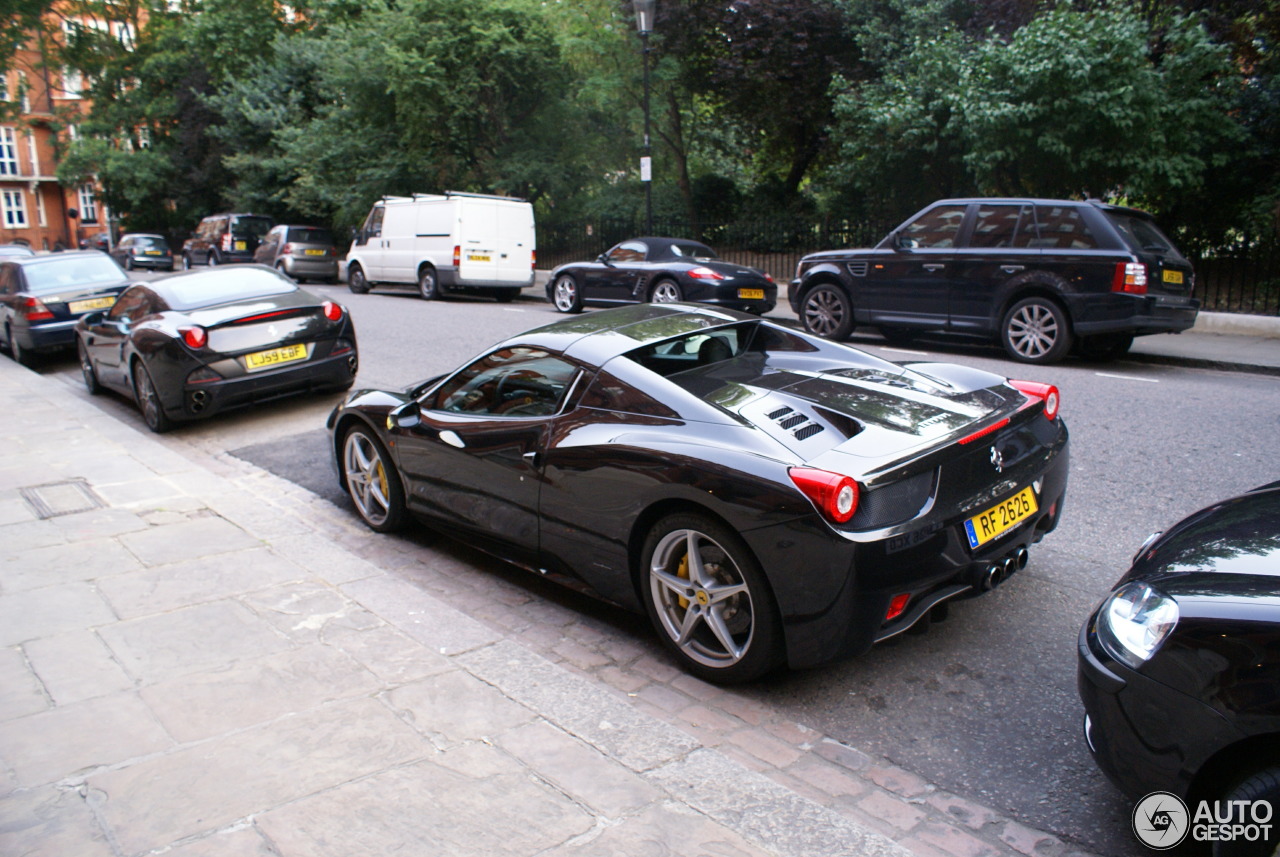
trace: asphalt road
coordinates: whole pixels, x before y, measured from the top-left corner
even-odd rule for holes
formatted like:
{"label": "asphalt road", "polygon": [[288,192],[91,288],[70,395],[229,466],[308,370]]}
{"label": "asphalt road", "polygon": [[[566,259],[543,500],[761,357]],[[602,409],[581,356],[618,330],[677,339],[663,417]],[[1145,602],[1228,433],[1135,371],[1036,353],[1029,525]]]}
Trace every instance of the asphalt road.
{"label": "asphalt road", "polygon": [[[1111,788],[1091,762],[1080,735],[1081,709],[1075,692],[1075,640],[1081,621],[1122,572],[1143,538],[1210,502],[1280,477],[1273,452],[1280,433],[1280,385],[1271,377],[1121,361],[1104,366],[1070,361],[1047,369],[1012,364],[995,347],[927,339],[910,349],[889,348],[872,332],[852,343],[893,360],[947,360],[1059,386],[1072,439],[1071,483],[1061,526],[1033,549],[1029,567],[991,595],[953,605],[950,619],[921,636],[903,635],[856,660],[774,679],[747,690],[760,701],[833,737],[885,757],[939,785],[1105,855],[1141,853],[1129,829],[1130,803]],[[401,386],[451,368],[506,336],[561,317],[533,295],[511,304],[465,299],[428,303],[407,292],[351,295],[343,287],[312,287],[350,306],[361,338],[360,386]],[[327,458],[324,418],[338,397],[282,401],[181,429],[164,440],[216,454],[226,450],[345,506]],[[129,401],[109,395],[96,399],[103,409],[125,420],[138,420]],[[73,360],[48,362],[42,370],[71,385],[80,383]]]}

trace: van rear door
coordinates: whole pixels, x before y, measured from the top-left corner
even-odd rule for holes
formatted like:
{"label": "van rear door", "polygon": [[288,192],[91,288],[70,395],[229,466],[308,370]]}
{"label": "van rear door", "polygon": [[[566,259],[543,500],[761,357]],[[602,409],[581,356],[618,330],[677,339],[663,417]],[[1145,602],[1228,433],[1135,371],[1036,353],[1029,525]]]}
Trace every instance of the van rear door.
{"label": "van rear door", "polygon": [[458,235],[459,257],[459,282],[465,284],[521,287],[530,284],[532,276],[533,230],[532,207],[527,203],[511,201],[459,197],[459,228]]}

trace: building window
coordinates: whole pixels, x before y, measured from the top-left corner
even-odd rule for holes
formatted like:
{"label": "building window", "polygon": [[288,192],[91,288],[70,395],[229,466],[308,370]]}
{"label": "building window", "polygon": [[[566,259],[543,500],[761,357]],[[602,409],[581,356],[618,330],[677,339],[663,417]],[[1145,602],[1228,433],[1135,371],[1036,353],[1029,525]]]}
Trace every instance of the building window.
{"label": "building window", "polygon": [[79,188],[78,195],[81,221],[86,224],[96,224],[98,220],[97,205],[92,186],[85,185]]}
{"label": "building window", "polygon": [[42,227],[48,227],[45,203],[43,195],[38,191],[35,194],[37,217],[38,226]]}
{"label": "building window", "polygon": [[27,141],[31,174],[34,176],[40,176],[40,167],[38,147],[35,135],[28,131],[24,133]]}
{"label": "building window", "polygon": [[19,176],[19,168],[14,129],[10,127],[0,127],[0,176]]}
{"label": "building window", "polygon": [[0,194],[0,207],[2,211],[4,227],[12,229],[28,227],[24,196],[21,190],[2,190]]}
{"label": "building window", "polygon": [[17,78],[17,95],[21,101],[21,107],[22,113],[27,114],[31,113],[29,87],[25,72],[19,71]]}

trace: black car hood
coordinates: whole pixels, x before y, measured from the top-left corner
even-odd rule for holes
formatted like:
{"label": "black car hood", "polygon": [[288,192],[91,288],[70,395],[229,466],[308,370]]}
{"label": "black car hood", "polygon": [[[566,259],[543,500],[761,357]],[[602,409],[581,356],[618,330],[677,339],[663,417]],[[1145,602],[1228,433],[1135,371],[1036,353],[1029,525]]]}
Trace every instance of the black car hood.
{"label": "black car hood", "polygon": [[1140,580],[1154,583],[1170,595],[1216,595],[1245,597],[1276,596],[1280,593],[1280,483],[1275,483],[1202,509],[1180,522],[1142,551],[1123,581]]}

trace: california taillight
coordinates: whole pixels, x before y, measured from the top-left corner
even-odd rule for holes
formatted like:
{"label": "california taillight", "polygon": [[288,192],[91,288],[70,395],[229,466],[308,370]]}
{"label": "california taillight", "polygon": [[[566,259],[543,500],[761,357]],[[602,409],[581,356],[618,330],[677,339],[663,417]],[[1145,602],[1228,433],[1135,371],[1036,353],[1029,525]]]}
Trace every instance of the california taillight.
{"label": "california taillight", "polygon": [[788,472],[793,482],[814,504],[822,515],[828,520],[834,523],[846,523],[852,518],[857,508],[860,492],[859,484],[849,476],[819,469],[804,467],[791,467]]}
{"label": "california taillight", "polygon": [[1036,401],[1040,401],[1044,403],[1043,413],[1047,419],[1052,420],[1057,416],[1060,405],[1060,393],[1056,386],[1044,383],[1016,380],[1008,380],[1009,385],[1030,398],[1023,407],[1028,407]]}
{"label": "california taillight", "polygon": [[54,315],[42,301],[34,297],[27,297],[19,303],[20,310],[27,317],[28,322],[46,320],[54,318]]}
{"label": "california taillight", "polygon": [[704,266],[699,266],[688,271],[688,276],[695,279],[725,280],[725,276],[722,274]]}
{"label": "california taillight", "polygon": [[179,331],[185,344],[192,349],[199,349],[204,347],[207,343],[207,331],[202,327],[193,325],[179,328]]}
{"label": "california taillight", "polygon": [[339,304],[329,301],[325,301],[322,305],[324,315],[328,320],[336,322],[340,320],[343,316],[343,307]]}
{"label": "california taillight", "polygon": [[771,274],[765,273],[764,275],[766,280],[771,283],[775,283],[775,279],[773,278]]}
{"label": "california taillight", "polygon": [[1148,277],[1146,265],[1139,263],[1130,262],[1126,263],[1117,263],[1113,279],[1112,291],[1118,293],[1143,294],[1147,292]]}

